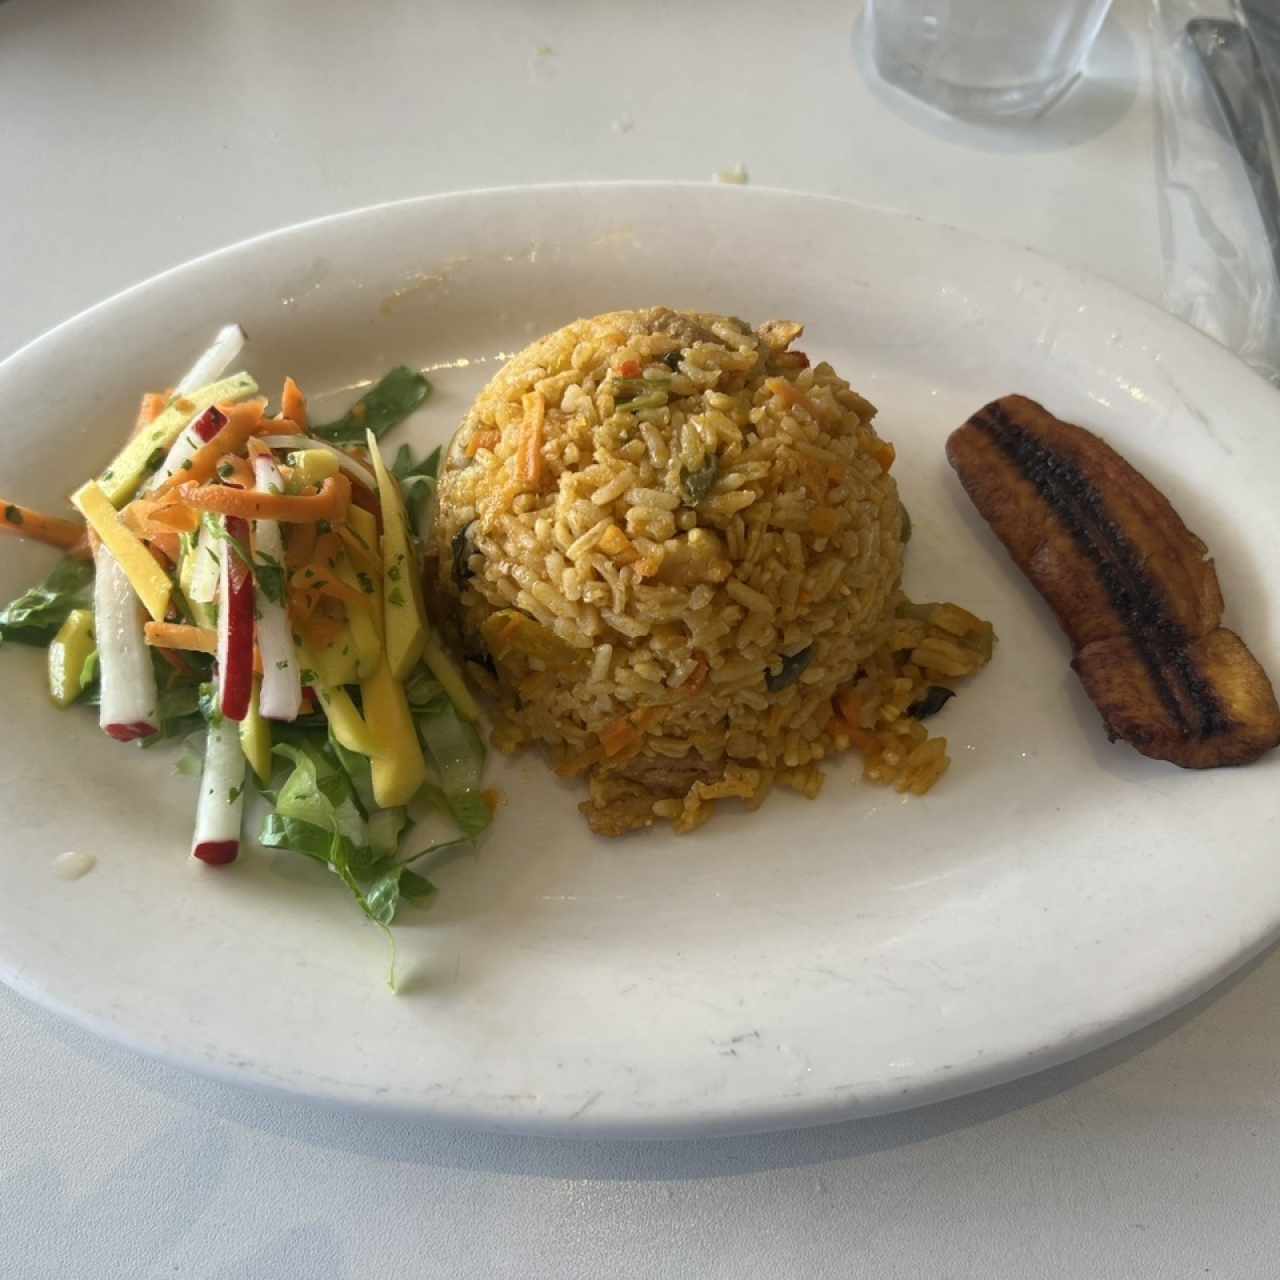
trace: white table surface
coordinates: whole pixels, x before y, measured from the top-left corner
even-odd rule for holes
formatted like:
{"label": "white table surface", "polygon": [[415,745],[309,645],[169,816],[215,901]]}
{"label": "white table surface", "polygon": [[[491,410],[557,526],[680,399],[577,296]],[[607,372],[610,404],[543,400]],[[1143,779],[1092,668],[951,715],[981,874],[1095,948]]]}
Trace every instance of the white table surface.
{"label": "white table surface", "polygon": [[[1271,954],[1183,1013],[1081,1061],[997,1090],[881,1120],[745,1139],[622,1145],[497,1138],[327,1111],[197,1079],[98,1041],[0,989],[0,1274],[28,1279],[196,1276],[235,1280],[446,1275],[453,1277],[992,1277],[1275,1276],[1280,1220],[1274,1209],[1280,1146],[1280,958]],[[852,7],[818,0],[769,5],[656,0],[651,4],[268,0],[0,0],[0,356],[104,295],[208,249],[319,214],[425,192],[542,180],[641,177],[700,179],[742,162],[753,182],[840,194],[981,230],[1084,264],[1144,296],[1159,298],[1160,269],[1145,5],[1121,0],[1093,57],[1093,78],[1034,130],[1008,132],[936,124],[866,85],[851,54]],[[21,841],[5,837],[5,857],[23,857]]]}

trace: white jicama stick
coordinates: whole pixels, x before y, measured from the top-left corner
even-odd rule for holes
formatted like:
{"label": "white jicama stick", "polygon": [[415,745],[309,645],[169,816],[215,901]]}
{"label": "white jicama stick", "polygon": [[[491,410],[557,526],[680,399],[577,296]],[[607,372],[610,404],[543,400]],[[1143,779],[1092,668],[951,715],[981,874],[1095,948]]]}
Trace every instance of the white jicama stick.
{"label": "white jicama stick", "polygon": [[214,514],[206,514],[202,519],[192,554],[196,557],[190,583],[191,600],[203,604],[211,604],[216,600],[220,578],[223,541],[210,530],[210,522],[220,531],[222,527],[221,517]]}
{"label": "white jicama stick", "polygon": [[151,654],[145,640],[142,606],[124,570],[104,545],[95,551],[94,620],[100,675],[100,727],[110,736],[122,742],[153,735],[159,729],[157,688]]}
{"label": "white jicama stick", "polygon": [[[230,324],[221,329],[210,346],[196,361],[174,389],[174,397],[188,394],[212,383],[223,373],[244,347],[247,337],[238,324]],[[143,494],[153,491],[182,467],[211,435],[226,419],[212,407],[195,417],[177,437],[161,465],[141,486]]]}
{"label": "white jicama stick", "polygon": [[[300,671],[285,603],[285,555],[282,535],[277,520],[262,519],[254,523],[254,558],[258,581],[255,597],[258,612],[257,635],[263,670],[259,705],[261,713],[267,719],[293,721],[300,712],[302,695]],[[273,459],[267,454],[258,454],[253,461],[256,487],[265,492],[283,492],[283,480]],[[264,589],[263,583],[274,583],[273,589]]]}
{"label": "white jicama stick", "polygon": [[261,441],[270,448],[298,450],[319,449],[329,452],[335,455],[341,468],[374,493],[378,492],[376,479],[371,471],[344,451],[328,442],[304,435],[281,434],[260,436]]}
{"label": "white jicama stick", "polygon": [[246,765],[237,724],[220,716],[208,729],[204,765],[201,778],[192,848],[193,857],[212,865],[222,865],[234,861],[238,854],[242,818]]}
{"label": "white jicama stick", "polygon": [[228,324],[219,330],[210,346],[196,361],[176,386],[174,392],[175,396],[186,395],[217,380],[246,345],[247,336],[238,324]]}

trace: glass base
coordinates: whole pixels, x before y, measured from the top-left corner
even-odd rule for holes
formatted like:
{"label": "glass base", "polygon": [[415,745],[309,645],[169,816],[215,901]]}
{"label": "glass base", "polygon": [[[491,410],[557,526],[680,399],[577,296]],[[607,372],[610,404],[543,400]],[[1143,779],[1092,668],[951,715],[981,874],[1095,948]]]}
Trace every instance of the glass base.
{"label": "glass base", "polygon": [[902,64],[886,66],[877,58],[872,58],[875,69],[884,81],[930,106],[956,117],[975,120],[1029,118],[1042,114],[1058,102],[1080,78],[1081,72],[1076,70],[1048,81],[1023,84],[978,87],[954,83],[925,73],[920,68]]}
{"label": "glass base", "polygon": [[1051,108],[1075,83],[1109,7],[1111,0],[867,0],[862,29],[873,68],[884,82],[949,115],[987,120],[1033,117]]}

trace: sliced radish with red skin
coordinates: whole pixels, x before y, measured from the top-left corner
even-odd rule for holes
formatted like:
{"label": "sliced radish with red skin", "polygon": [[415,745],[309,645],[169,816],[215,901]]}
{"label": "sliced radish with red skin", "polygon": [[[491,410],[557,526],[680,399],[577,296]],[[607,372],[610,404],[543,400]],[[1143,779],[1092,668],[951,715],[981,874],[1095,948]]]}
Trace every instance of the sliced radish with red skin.
{"label": "sliced radish with red skin", "polygon": [[218,672],[220,709],[223,715],[238,722],[247,714],[252,690],[255,615],[254,586],[251,572],[244,560],[240,549],[249,550],[249,526],[247,521],[239,517],[228,516],[225,521],[227,539],[222,549],[220,596],[218,620]]}
{"label": "sliced radish with red skin", "polygon": [[210,865],[226,865],[236,860],[239,850],[239,840],[225,841],[207,842],[194,846],[192,852],[193,857]]}
{"label": "sliced radish with red skin", "polygon": [[150,736],[158,731],[155,726],[144,722],[136,722],[132,724],[110,724],[103,727],[105,732],[116,741],[129,742]]}
{"label": "sliced radish with red skin", "polygon": [[211,865],[223,865],[234,860],[238,852],[243,811],[246,763],[237,726],[224,716],[209,724],[192,847],[192,856]]}
{"label": "sliced radish with red skin", "polygon": [[94,626],[99,662],[100,684],[100,727],[118,741],[130,741],[159,731],[157,687],[150,650],[145,641],[143,608],[122,567],[103,545],[95,551]]}
{"label": "sliced radish with red skin", "polygon": [[226,415],[211,405],[181,432],[158,468],[142,487],[143,494],[153,491],[189,463],[203,444],[212,439],[227,422]]}
{"label": "sliced radish with red skin", "polygon": [[227,417],[215,406],[211,406],[190,426],[189,431],[196,435],[202,443],[206,443],[212,440],[227,422]]}

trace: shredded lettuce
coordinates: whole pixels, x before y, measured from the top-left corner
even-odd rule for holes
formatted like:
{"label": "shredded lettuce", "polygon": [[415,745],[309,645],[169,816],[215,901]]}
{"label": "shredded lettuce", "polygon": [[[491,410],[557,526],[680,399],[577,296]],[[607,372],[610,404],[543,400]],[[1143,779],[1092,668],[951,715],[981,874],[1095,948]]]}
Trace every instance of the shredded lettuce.
{"label": "shredded lettuce", "polygon": [[377,856],[385,858],[395,857],[398,853],[401,836],[408,822],[407,813],[403,807],[378,810],[369,815],[367,826],[369,847]]}
{"label": "shredded lettuce", "polygon": [[434,713],[418,716],[419,732],[442,789],[447,794],[477,788],[481,779],[485,758],[485,747],[474,727],[459,716],[451,703]]}
{"label": "shredded lettuce", "polygon": [[369,758],[344,747],[329,733],[329,746],[350,781],[360,804],[367,813],[371,813],[376,807],[373,790],[371,766]]}
{"label": "shredded lettuce", "polygon": [[410,707],[414,714],[420,716],[435,716],[448,710],[451,705],[442,685],[425,666],[419,665],[411,674],[405,685],[406,696]]}
{"label": "shredded lettuce", "polygon": [[36,646],[48,645],[72,609],[93,609],[93,566],[91,562],[68,558],[62,560],[43,581],[29,589],[0,611],[0,640]]}
{"label": "shredded lettuce", "polygon": [[279,816],[308,823],[339,835],[356,847],[366,845],[368,837],[365,819],[356,805],[352,786],[346,775],[328,760],[320,749],[283,744],[273,747],[273,754],[292,761],[295,767],[276,795],[275,807]]}
{"label": "shredded lettuce", "polygon": [[477,838],[490,824],[493,814],[488,800],[479,790],[485,758],[485,746],[472,724],[462,719],[446,697],[443,706],[416,717],[419,733],[434,771],[437,785],[428,784],[424,791],[437,807],[449,815],[468,839]]}
{"label": "shredded lettuce", "polygon": [[437,888],[429,879],[405,867],[401,874],[399,884],[401,897],[416,904],[426,901],[436,894]]}
{"label": "shredded lettuce", "polygon": [[[266,818],[258,839],[266,847],[293,851],[325,864],[343,880],[366,916],[385,931],[392,949],[389,982],[394,987],[395,952],[390,928],[402,900],[423,901],[436,891],[426,878],[409,870],[408,863],[422,855],[402,859],[398,850],[409,818],[403,808],[381,810],[373,807],[367,760],[315,735],[293,735],[296,745],[278,744],[273,753],[293,766],[272,798],[274,809]],[[367,787],[368,803],[359,795]]]}
{"label": "shredded lettuce", "polygon": [[480,792],[473,790],[445,794],[449,813],[467,837],[473,839],[481,834],[491,824],[492,812],[489,802]]}

